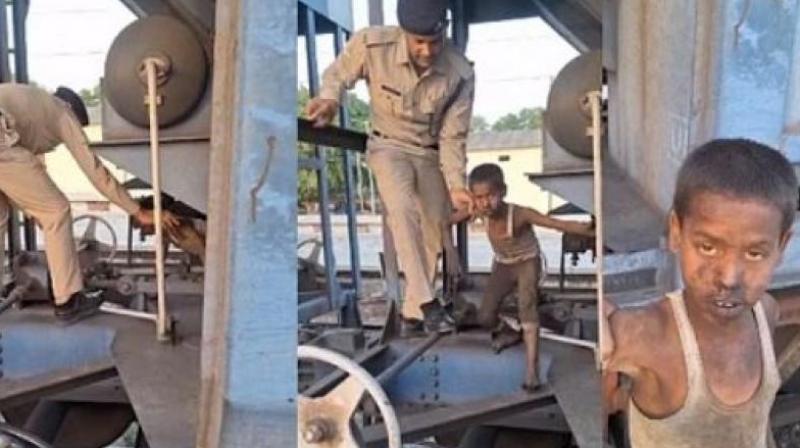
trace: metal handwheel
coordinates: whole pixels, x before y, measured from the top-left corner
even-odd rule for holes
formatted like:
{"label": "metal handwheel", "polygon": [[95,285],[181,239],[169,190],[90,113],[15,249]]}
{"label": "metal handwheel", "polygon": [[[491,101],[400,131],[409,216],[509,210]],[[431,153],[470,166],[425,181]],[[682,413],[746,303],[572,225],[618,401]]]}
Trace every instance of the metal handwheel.
{"label": "metal handwheel", "polygon": [[387,431],[388,448],[401,448],[401,432],[395,411],[380,384],[362,367],[350,359],[336,352],[313,346],[298,346],[297,359],[320,361],[334,366],[346,372],[349,376],[324,396],[317,398],[300,396],[298,402],[298,447],[305,448],[323,447],[350,448],[359,446],[351,427],[350,420],[357,408],[365,391],[373,398],[380,412]]}
{"label": "metal handwheel", "polygon": [[[112,225],[104,218],[94,215],[86,215],[75,217],[72,222],[73,227],[78,223],[84,221],[90,221],[79,241],[79,250],[91,245],[107,250],[108,254],[102,261],[107,263],[112,261],[115,257],[117,252],[118,237]],[[96,231],[98,222],[102,224],[109,232],[111,236],[111,245],[101,244],[97,238]]]}

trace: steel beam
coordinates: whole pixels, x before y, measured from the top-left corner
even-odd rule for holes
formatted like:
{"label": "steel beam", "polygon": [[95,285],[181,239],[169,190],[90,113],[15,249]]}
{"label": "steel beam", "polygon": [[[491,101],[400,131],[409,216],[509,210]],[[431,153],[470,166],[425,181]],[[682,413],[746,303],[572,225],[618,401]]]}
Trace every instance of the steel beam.
{"label": "steel beam", "polygon": [[[325,270],[326,286],[331,309],[338,308],[341,293],[336,276],[336,264],[333,246],[332,226],[330,216],[330,198],[327,159],[327,150],[323,147],[315,146],[315,158],[320,162],[322,169],[317,170],[317,179],[319,202],[319,210],[323,243],[323,254]],[[308,72],[309,92],[312,98],[319,94],[320,86],[317,61],[317,51],[316,40],[317,36],[316,19],[317,11],[303,4],[300,8],[301,13],[305,18],[303,34],[304,34]]]}
{"label": "steel beam", "polygon": [[[495,397],[474,403],[449,407],[444,407],[399,418],[403,434],[403,441],[409,442],[440,433],[456,431],[486,422],[525,411],[541,407],[550,406],[556,403],[556,398],[551,391],[546,389],[540,392],[529,394],[516,394],[503,397]],[[386,440],[385,428],[381,425],[374,425],[364,429],[363,436],[366,446],[371,447],[385,446]]]}
{"label": "steel beam", "polygon": [[178,18],[190,26],[199,36],[205,47],[209,46],[212,40],[214,27],[214,0],[204,0],[200,1],[196,0],[189,1],[185,0],[121,0],[124,5],[138,17],[144,17],[154,15],[168,15]]}
{"label": "steel beam", "polygon": [[297,279],[296,264],[297,218],[296,87],[297,0],[227,0],[217,2],[213,115],[206,275],[203,330],[200,420],[197,446],[201,448],[287,447],[296,446],[297,347]]}
{"label": "steel beam", "polygon": [[9,33],[8,20],[8,8],[4,1],[0,8],[0,82],[11,82],[10,57]]}
{"label": "steel beam", "polygon": [[[467,14],[467,7],[465,0],[455,0],[453,11],[453,40],[455,44],[462,52],[466,52],[469,36],[469,26]],[[469,273],[468,228],[465,221],[456,225],[456,247],[458,252],[460,268],[463,273]],[[447,274],[445,267],[447,262],[446,258],[443,263],[442,275],[446,280]],[[448,281],[444,281],[446,286]]]}
{"label": "steel beam", "polygon": [[[348,230],[348,239],[350,251],[350,262],[353,284],[357,298],[361,298],[362,287],[360,258],[357,227],[356,192],[355,170],[359,168],[354,165],[353,155],[348,150],[343,154],[345,174],[345,185],[346,207]],[[334,39],[334,49],[336,56],[343,51],[347,37],[347,34],[343,28],[337,27]],[[340,118],[340,125],[344,128],[350,127],[350,121],[349,112],[346,101],[340,108],[339,112]]]}
{"label": "steel beam", "polygon": [[15,65],[14,78],[17,83],[28,83],[28,77],[27,41],[26,36],[26,20],[29,8],[29,0],[14,0],[12,4],[13,26],[13,37],[14,44],[13,49]]}
{"label": "steel beam", "polygon": [[71,390],[117,376],[117,371],[112,359],[104,358],[78,367],[66,369],[52,373],[43,374],[19,380],[4,380],[2,396],[0,396],[0,407],[6,408],[26,403],[55,394]]}
{"label": "steel beam", "polygon": [[602,22],[598,16],[597,8],[588,8],[582,1],[548,0],[532,0],[538,9],[540,17],[570,44],[581,53],[601,48],[602,42]]}
{"label": "steel beam", "polygon": [[366,150],[367,135],[361,132],[349,130],[344,128],[329,126],[322,128],[315,128],[311,122],[305,119],[298,118],[298,140],[302,142],[318,145],[343,149],[352,151],[365,152]]}

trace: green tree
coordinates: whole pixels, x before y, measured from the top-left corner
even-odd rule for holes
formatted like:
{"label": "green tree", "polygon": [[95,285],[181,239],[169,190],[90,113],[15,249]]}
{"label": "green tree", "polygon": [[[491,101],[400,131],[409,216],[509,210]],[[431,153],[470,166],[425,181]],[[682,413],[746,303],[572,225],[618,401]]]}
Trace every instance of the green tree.
{"label": "green tree", "polygon": [[[330,197],[332,201],[343,201],[345,193],[344,151],[338,149],[332,150],[321,149],[326,153],[327,169]],[[301,169],[298,174],[298,202],[301,207],[309,208],[312,203],[318,202],[319,198],[318,183],[316,172],[310,169]],[[349,128],[363,132],[367,131],[369,123],[369,104],[352,94],[348,94],[347,98],[350,123]],[[304,116],[305,108],[310,99],[310,94],[307,87],[301,86],[298,90],[297,96],[298,100],[297,109],[298,116]],[[315,157],[313,145],[298,142],[298,155],[301,160]],[[360,167],[362,179],[367,177],[368,171],[365,167]],[[338,118],[334,120],[334,126],[339,124]]]}
{"label": "green tree", "polygon": [[544,109],[539,107],[534,108],[522,108],[519,112],[506,114],[497,120],[492,126],[492,131],[522,130],[531,129],[540,129],[542,126]]}
{"label": "green tree", "polygon": [[100,86],[98,83],[94,88],[90,89],[81,89],[78,93],[84,102],[87,107],[92,107],[96,106],[100,103],[101,97],[101,93]]}
{"label": "green tree", "polygon": [[478,115],[474,115],[471,121],[470,132],[484,132],[489,130],[489,124],[485,117]]}

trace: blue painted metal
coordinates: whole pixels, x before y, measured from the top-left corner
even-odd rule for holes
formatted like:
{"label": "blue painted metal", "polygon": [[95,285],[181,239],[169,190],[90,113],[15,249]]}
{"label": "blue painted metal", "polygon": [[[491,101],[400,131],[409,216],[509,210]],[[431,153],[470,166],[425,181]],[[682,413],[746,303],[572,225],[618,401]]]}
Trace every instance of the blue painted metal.
{"label": "blue painted metal", "polygon": [[[329,185],[327,161],[327,148],[315,146],[315,156],[322,169],[317,170],[319,205],[323,243],[323,253],[326,277],[326,285],[330,303],[330,309],[338,308],[341,303],[340,288],[336,278],[336,263],[333,248],[333,242],[332,227],[330,215],[330,206]],[[316,11],[301,4],[300,12],[306,19],[304,23],[305,27],[304,31],[306,47],[309,87],[309,92],[312,98],[318,95],[320,87],[317,59],[316,42],[317,37],[316,26]]]}
{"label": "blue painted metal", "polygon": [[[461,334],[456,337],[446,337],[441,340],[391,380],[383,385],[395,407],[412,406],[417,407],[427,405],[432,406],[455,405],[477,401],[493,396],[500,396],[518,393],[523,382],[525,357],[521,345],[510,348],[496,355],[492,353],[488,333],[475,332]],[[414,349],[416,345],[422,343],[421,339],[394,340],[383,358],[391,360],[399,358],[405,353]],[[546,378],[553,358],[547,353],[542,352],[540,362],[540,371],[542,378]]]}
{"label": "blue painted metal", "polygon": [[800,59],[797,52],[800,47],[800,7],[797,2],[770,2],[747,0],[726,2],[718,29],[720,40],[717,82],[719,93],[716,99],[716,135],[720,137],[736,137],[745,136],[784,150],[793,162],[800,163],[800,106],[797,99],[800,94]]}
{"label": "blue painted metal", "polygon": [[[29,0],[13,0],[12,5],[13,31],[14,45],[13,49],[15,69],[14,72],[14,80],[18,83],[29,83],[27,44],[27,31],[26,21],[29,8]],[[35,224],[31,218],[25,216],[23,230],[23,237],[26,250],[37,250]]]}
{"label": "blue painted metal", "polygon": [[[453,22],[452,25],[452,38],[454,43],[462,52],[466,52],[469,36],[469,25],[466,13],[466,9],[465,0],[455,0],[453,4],[452,13]],[[456,225],[456,247],[458,252],[461,271],[465,273],[469,273],[469,244],[468,228],[467,223],[463,222]],[[447,271],[445,267],[448,262],[444,256],[443,269],[445,279]],[[444,281],[445,287],[447,289],[450,281]],[[451,293],[448,289],[447,293]]]}
{"label": "blue painted metal", "polygon": [[29,7],[29,0],[13,0],[12,8],[13,14],[14,51],[15,71],[14,78],[17,83],[28,83],[28,67],[26,29],[26,20]]}
{"label": "blue painted metal", "polygon": [[297,220],[296,86],[297,0],[239,0],[217,2],[217,21],[214,112],[209,205],[208,253],[204,309],[202,394],[198,446],[205,448],[221,446],[233,448],[268,447],[282,448],[296,446],[297,344],[297,275],[296,266]]}
{"label": "blue painted metal", "polygon": [[354,27],[353,23],[352,2],[347,0],[298,0],[302,6],[314,10],[321,17],[326,18],[325,22],[329,22],[333,24],[334,28],[329,31],[335,32],[335,26],[340,27],[349,32],[352,32]]}
{"label": "blue painted metal", "polygon": [[10,54],[9,31],[8,20],[8,8],[4,2],[0,8],[0,82],[7,82],[11,81]]}
{"label": "blue painted metal", "polygon": [[2,361],[0,368],[3,380],[21,379],[78,367],[110,357],[114,333],[112,329],[77,325],[65,329],[47,323],[31,324],[13,324],[0,329],[0,347],[2,347]]}
{"label": "blue painted metal", "polygon": [[[348,238],[350,253],[351,271],[356,297],[361,297],[362,288],[361,269],[357,228],[357,221],[355,177],[355,170],[360,168],[354,165],[353,154],[349,151],[343,151],[345,175],[345,205],[347,217],[348,231]],[[337,27],[334,42],[334,46],[335,54],[338,55],[343,49],[348,35],[342,27]],[[350,125],[349,111],[346,103],[341,106],[339,111],[340,121],[340,126],[347,129]]]}

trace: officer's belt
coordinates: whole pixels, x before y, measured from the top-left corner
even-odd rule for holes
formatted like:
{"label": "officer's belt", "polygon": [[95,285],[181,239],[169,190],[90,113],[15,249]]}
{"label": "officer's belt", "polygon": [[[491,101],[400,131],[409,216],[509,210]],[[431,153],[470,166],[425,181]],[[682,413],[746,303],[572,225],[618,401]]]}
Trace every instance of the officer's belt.
{"label": "officer's belt", "polygon": [[[392,137],[380,132],[376,130],[371,130],[371,134],[379,138],[395,140],[399,141],[403,141],[403,140]],[[437,151],[439,150],[439,144],[437,143],[431,145],[423,146],[418,145],[415,143],[408,143],[413,145],[423,147],[421,148]]]}

